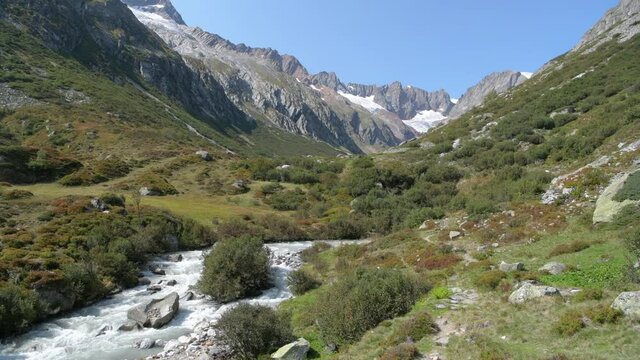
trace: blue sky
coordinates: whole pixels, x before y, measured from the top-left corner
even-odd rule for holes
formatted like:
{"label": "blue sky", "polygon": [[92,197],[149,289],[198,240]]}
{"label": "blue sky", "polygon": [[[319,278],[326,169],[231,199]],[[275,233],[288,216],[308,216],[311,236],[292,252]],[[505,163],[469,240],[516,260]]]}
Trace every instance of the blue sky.
{"label": "blue sky", "polygon": [[173,0],[174,5],[181,13],[187,23],[220,35],[234,42],[256,47],[269,47],[297,56],[310,72],[335,71],[343,81],[371,84],[384,84],[395,80],[429,90],[446,89],[455,98],[490,72],[510,69],[522,71],[534,71],[547,61],[571,49],[588,29],[610,8],[618,4],[617,0],[326,0]]}

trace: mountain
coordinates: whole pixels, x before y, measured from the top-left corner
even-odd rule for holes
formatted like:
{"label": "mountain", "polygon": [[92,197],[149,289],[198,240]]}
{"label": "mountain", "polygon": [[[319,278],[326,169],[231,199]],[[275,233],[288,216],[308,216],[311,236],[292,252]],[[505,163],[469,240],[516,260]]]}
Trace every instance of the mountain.
{"label": "mountain", "polygon": [[583,37],[572,51],[574,52],[593,51],[599,46],[608,41],[615,39],[622,42],[630,39],[635,35],[640,33],[640,3],[636,0],[622,0],[619,5],[608,11],[603,18],[598,21]]}
{"label": "mountain", "polygon": [[181,54],[191,67],[214,77],[223,87],[227,96],[248,115],[262,123],[296,134],[310,137],[354,153],[378,151],[389,146],[397,145],[416,136],[416,132],[392,113],[387,111],[373,112],[346,100],[330,89],[313,86],[308,80],[309,74],[302,64],[293,56],[283,55],[272,49],[252,48],[242,44],[234,44],[217,35],[206,32],[198,28],[186,26],[172,17],[158,12],[168,6],[168,1],[146,1],[141,6],[139,1],[125,0],[139,20],[163,39],[169,47]]}
{"label": "mountain", "polygon": [[501,94],[523,83],[531,77],[531,73],[509,71],[493,73],[485,77],[476,85],[468,89],[449,113],[448,117],[452,119],[458,118],[475,107],[483,103],[487,96],[493,93]]}

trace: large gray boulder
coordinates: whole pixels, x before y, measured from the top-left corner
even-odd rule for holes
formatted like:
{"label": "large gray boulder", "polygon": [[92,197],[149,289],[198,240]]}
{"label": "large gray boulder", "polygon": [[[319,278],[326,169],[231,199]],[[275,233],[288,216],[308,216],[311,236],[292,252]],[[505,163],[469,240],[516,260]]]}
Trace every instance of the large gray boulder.
{"label": "large gray boulder", "polygon": [[566,271],[567,266],[564,264],[557,262],[550,262],[539,268],[539,271],[543,272],[547,272],[552,275],[557,275],[561,274]]}
{"label": "large gray boulder", "polygon": [[301,338],[296,341],[286,345],[282,347],[270,356],[274,359],[285,360],[302,360],[306,359],[306,355],[310,348],[310,344],[305,338]]}
{"label": "large gray boulder", "polygon": [[541,298],[548,297],[561,296],[560,291],[556,288],[547,286],[539,285],[535,285],[531,283],[525,283],[522,285],[510,295],[508,299],[509,303],[514,304],[522,304],[528,301]]}
{"label": "large gray boulder", "polygon": [[154,299],[147,303],[144,303],[130,309],[127,314],[128,319],[132,320],[144,327],[160,328],[172,320],[178,311],[179,309],[179,297],[177,293],[173,292],[162,299]]}
{"label": "large gray boulder", "polygon": [[499,266],[499,270],[503,271],[504,272],[511,272],[520,271],[524,270],[524,264],[519,262],[517,263],[510,264],[503,261]]}
{"label": "large gray boulder", "polygon": [[640,291],[636,292],[624,292],[619,295],[614,301],[612,305],[613,308],[621,311],[627,316],[637,317],[640,318]]}

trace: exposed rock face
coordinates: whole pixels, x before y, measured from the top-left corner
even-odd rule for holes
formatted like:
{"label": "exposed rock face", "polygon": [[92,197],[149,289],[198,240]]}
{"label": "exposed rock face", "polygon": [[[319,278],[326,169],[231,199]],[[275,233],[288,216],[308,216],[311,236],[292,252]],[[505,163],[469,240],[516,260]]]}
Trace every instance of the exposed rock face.
{"label": "exposed rock face", "polygon": [[301,338],[296,341],[286,345],[282,347],[270,356],[274,359],[285,360],[302,360],[306,359],[306,355],[310,348],[310,344],[305,338]]}
{"label": "exposed rock face", "polygon": [[65,280],[59,280],[55,281],[51,281],[41,284],[37,284],[34,286],[34,290],[39,296],[44,310],[47,315],[56,315],[73,309],[76,300],[70,285]]}
{"label": "exposed rock face", "polygon": [[530,283],[524,283],[516,290],[509,296],[508,301],[513,304],[522,304],[526,302],[531,300],[536,299],[547,297],[559,296],[561,295],[559,290],[553,287],[539,285],[535,285]]}
{"label": "exposed rock face", "polygon": [[10,88],[6,83],[0,83],[0,109],[4,109],[13,110],[23,107],[28,106],[40,105],[41,102],[28,96],[21,91],[14,89]]}
{"label": "exposed rock face", "polygon": [[[254,121],[239,110],[226,96],[222,87],[213,77],[190,68],[178,54],[170,50],[160,39],[137,20],[124,4],[117,0],[92,1],[76,0],[35,0],[31,1],[15,0],[5,0],[0,5],[11,20],[24,26],[34,35],[42,40],[44,44],[55,51],[74,56],[87,65],[106,74],[119,82],[131,81],[140,84],[147,82],[169,97],[175,99],[196,116],[219,129],[234,129],[251,130],[256,126]],[[161,3],[168,12],[171,8],[168,0],[146,1],[139,0],[138,3],[153,4]],[[88,45],[96,49],[88,56],[81,54]],[[29,12],[29,17],[20,16],[23,11]]]}
{"label": "exposed rock face", "polygon": [[578,45],[572,50],[573,52],[582,51],[593,51],[600,45],[615,38],[622,42],[628,40],[632,37],[640,32],[640,0],[622,0],[619,5],[607,12],[604,17],[595,24],[583,37]]}
{"label": "exposed rock face", "polygon": [[454,119],[460,117],[465,113],[482,104],[486,98],[492,93],[500,94],[505,92],[516,86],[520,85],[528,79],[528,74],[520,72],[510,71],[492,73],[484,78],[476,85],[468,89],[467,91],[459,100],[448,115],[449,117]]}
{"label": "exposed rock face", "polygon": [[174,292],[162,299],[155,299],[145,304],[141,304],[131,309],[127,313],[127,318],[145,327],[160,328],[172,320],[179,308],[179,298],[178,294]]}
{"label": "exposed rock face", "polygon": [[640,292],[624,292],[619,295],[613,302],[612,307],[621,311],[627,316],[631,316],[640,318]]}

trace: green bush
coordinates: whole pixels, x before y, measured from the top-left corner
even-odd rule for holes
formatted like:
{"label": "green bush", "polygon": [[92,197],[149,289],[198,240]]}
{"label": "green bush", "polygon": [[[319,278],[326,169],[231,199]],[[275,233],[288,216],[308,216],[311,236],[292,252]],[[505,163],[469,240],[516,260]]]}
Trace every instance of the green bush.
{"label": "green bush", "polygon": [[571,336],[579,332],[585,326],[580,313],[576,311],[569,311],[564,314],[558,319],[554,325],[554,331],[560,335],[565,336]]}
{"label": "green bush", "polygon": [[293,190],[288,190],[277,193],[272,195],[269,199],[271,206],[275,209],[281,211],[293,211],[298,209],[306,200],[306,195],[303,191],[299,189]]}
{"label": "green bush", "polygon": [[417,342],[426,336],[436,334],[441,331],[429,313],[424,312],[418,314],[401,324],[397,330],[390,336],[388,343],[389,345],[393,345],[408,341]]}
{"label": "green bush", "polygon": [[320,284],[314,277],[304,270],[297,270],[289,273],[287,277],[287,284],[294,295],[298,296],[303,294],[318,287]]}
{"label": "green bush", "polygon": [[1,194],[2,199],[7,200],[16,200],[29,198],[34,196],[34,194],[28,191],[22,190],[8,190],[10,191],[6,191]]}
{"label": "green bush", "polygon": [[399,271],[379,269],[380,270],[360,270],[355,274],[345,277],[329,287],[325,292],[320,295],[317,306],[317,322],[323,339],[328,343],[342,344],[355,342],[367,331],[386,319],[390,319],[408,312],[423,291],[416,281]]}
{"label": "green bush", "polygon": [[491,270],[482,273],[476,278],[474,282],[477,287],[487,290],[493,290],[499,285],[501,281],[507,277],[505,273],[499,270]]}
{"label": "green bush", "polygon": [[111,193],[107,193],[100,196],[100,200],[104,202],[104,203],[108,205],[113,206],[125,207],[125,203],[126,201],[124,196]]}
{"label": "green bush", "polygon": [[448,287],[444,286],[440,286],[432,289],[430,293],[436,299],[440,300],[449,298],[453,293]]}
{"label": "green bush", "polygon": [[573,297],[574,301],[578,302],[582,302],[590,300],[602,300],[604,296],[604,293],[602,289],[592,288],[586,288],[579,292]]}
{"label": "green bush", "polygon": [[588,309],[584,315],[596,323],[603,324],[613,324],[617,322],[624,315],[621,311],[613,308],[607,305],[599,305]]}
{"label": "green bush", "polygon": [[214,300],[225,303],[249,296],[256,295],[271,285],[269,256],[260,239],[245,236],[240,238],[223,240],[217,243],[205,260],[203,273],[198,286],[203,293],[212,296]]}
{"label": "green bush", "polygon": [[390,348],[385,351],[379,359],[382,360],[411,360],[415,358],[418,354],[418,349],[414,344],[410,343],[403,343],[396,346]]}
{"label": "green bush", "polygon": [[223,314],[219,321],[215,324],[215,329],[219,331],[221,340],[230,347],[234,357],[238,359],[256,359],[261,355],[271,353],[294,339],[290,325],[289,319],[284,318],[269,307],[246,304],[241,304]]}
{"label": "green bush", "polygon": [[28,329],[28,327],[38,319],[40,310],[39,298],[36,294],[30,291],[24,290],[15,285],[6,284],[0,287],[0,325],[0,337],[6,337],[20,333]]}

